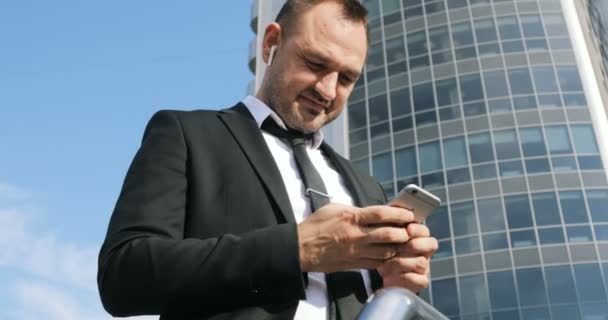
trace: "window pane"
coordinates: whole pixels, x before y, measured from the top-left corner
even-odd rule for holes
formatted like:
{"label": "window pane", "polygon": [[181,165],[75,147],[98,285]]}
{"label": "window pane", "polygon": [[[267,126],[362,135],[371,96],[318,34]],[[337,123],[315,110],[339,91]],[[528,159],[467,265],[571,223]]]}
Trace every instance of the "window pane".
{"label": "window pane", "polygon": [[563,218],[565,223],[584,223],[588,222],[586,209],[583,197],[582,192],[578,191],[564,191],[559,193],[559,195],[561,206]]}
{"label": "window pane", "polygon": [[427,47],[428,45],[426,39],[426,34],[424,30],[413,33],[407,33],[407,39],[409,56],[412,57],[417,56],[423,54],[428,54]]}
{"label": "window pane", "polygon": [[556,126],[552,127],[545,127],[546,132],[548,148],[551,154],[557,154],[572,153],[572,150],[567,129],[565,126]]}
{"label": "window pane", "polygon": [[489,304],[485,279],[483,275],[474,275],[470,276],[464,276],[459,278],[460,289],[463,294],[460,295],[461,301],[460,306],[462,313],[481,313],[489,311]]}
{"label": "window pane", "polygon": [[451,29],[454,45],[455,47],[459,47],[473,44],[473,35],[469,21],[461,23],[453,24]]}
{"label": "window pane", "polygon": [[509,248],[509,244],[507,238],[506,233],[502,232],[504,233],[490,234],[483,235],[483,247],[485,251],[492,250],[506,249]]}
{"label": "window pane", "polygon": [[493,198],[489,199],[477,200],[479,215],[480,225],[483,232],[496,231],[505,229],[505,225],[504,220],[501,198]]}
{"label": "window pane", "polygon": [[426,189],[433,188],[441,187],[445,185],[444,181],[443,172],[436,172],[438,173],[433,173],[421,176],[421,186]]}
{"label": "window pane", "polygon": [[416,155],[413,147],[409,147],[407,148],[400,149],[395,152],[397,173],[398,177],[404,177],[418,174],[417,173],[417,168]]}
{"label": "window pane", "polygon": [[456,169],[447,171],[446,173],[448,182],[448,184],[454,184],[468,182],[470,181],[470,174],[469,169],[470,168],[466,167],[464,168]]}
{"label": "window pane", "polygon": [[376,179],[381,182],[391,180],[393,180],[393,170],[391,154],[389,153],[385,153],[383,154],[374,156],[372,161],[373,169],[373,174]]}
{"label": "window pane", "polygon": [[568,240],[568,242],[574,243],[579,242],[588,242],[593,241],[592,233],[591,232],[591,228],[588,226],[570,226],[566,228],[566,229]]}
{"label": "window pane", "polygon": [[568,266],[559,266],[555,267],[546,267],[545,272],[550,302],[554,304],[559,303],[569,303],[576,302],[576,298],[575,289],[570,267]]}
{"label": "window pane", "polygon": [[493,309],[499,309],[504,308],[517,307],[517,302],[513,275],[511,271],[501,271],[499,272],[491,272],[487,273],[491,305]]}
{"label": "window pane", "polygon": [[547,158],[541,158],[537,159],[525,160],[526,170],[528,174],[542,173],[545,172],[550,172],[550,167],[549,162]]}
{"label": "window pane", "polygon": [[531,227],[532,223],[531,212],[527,195],[519,195],[517,196],[511,196],[505,197],[505,205],[508,224],[509,228],[516,228]]}
{"label": "window pane", "polygon": [[545,155],[546,151],[543,136],[540,128],[528,128],[524,129],[519,130],[524,156],[528,157],[533,156]]}
{"label": "window pane", "polygon": [[555,305],[551,307],[551,309],[553,318],[551,319],[556,320],[580,320],[579,310],[577,306],[578,305]]}
{"label": "window pane", "polygon": [[445,159],[446,167],[449,168],[465,165],[468,163],[467,158],[465,142],[463,136],[455,138],[444,140],[444,155]]}
{"label": "window pane", "polygon": [[513,16],[498,18],[498,23],[500,34],[502,40],[509,39],[521,38],[521,35],[517,19]]}
{"label": "window pane", "polygon": [[526,306],[530,306],[546,304],[546,292],[542,272],[540,268],[532,268],[530,269],[522,269],[516,270],[518,289],[521,305]]}
{"label": "window pane", "polygon": [[451,235],[449,223],[447,207],[441,206],[433,211],[433,213],[425,220],[426,224],[430,231],[432,236],[439,239],[449,238]]}
{"label": "window pane", "polygon": [[462,99],[464,102],[476,100],[483,99],[483,93],[480,76],[479,74],[471,74],[473,75],[461,76],[460,80]]}
{"label": "window pane", "polygon": [[494,132],[494,140],[498,159],[507,159],[520,157],[519,146],[516,135],[514,130],[506,130],[504,131]]}
{"label": "window pane", "polygon": [[393,91],[390,93],[391,99],[391,103],[392,117],[396,117],[409,114],[412,112],[411,108],[409,88],[405,88],[398,90]]}
{"label": "window pane", "polygon": [[478,252],[480,251],[480,247],[479,240],[477,235],[474,236],[465,238],[463,238],[454,240],[456,252],[457,255],[472,253]]}
{"label": "window pane", "polygon": [[486,92],[488,98],[500,97],[509,95],[506,78],[504,70],[496,70],[498,71],[484,72],[483,77],[484,75],[484,81]]}
{"label": "window pane", "polygon": [[532,83],[529,72],[527,68],[520,68],[518,69],[512,69],[508,70],[509,82],[511,86],[511,90],[513,94],[526,94],[533,93],[533,88]]}
{"label": "window pane", "polygon": [[515,160],[517,161],[513,161],[503,162],[499,163],[499,168],[500,176],[502,177],[506,177],[522,175],[524,174],[522,162],[519,160]]}
{"label": "window pane", "polygon": [[562,227],[556,227],[554,228],[538,229],[539,237],[539,242],[542,244],[553,244],[564,243],[565,241],[564,235]]}
{"label": "window pane", "polygon": [[451,78],[447,79],[436,81],[437,101],[439,106],[450,105],[459,103],[459,93],[457,85],[455,78]]}
{"label": "window pane", "polygon": [[478,165],[473,167],[473,173],[474,179],[479,180],[485,179],[494,178],[497,176],[496,168],[494,164],[486,164],[484,165]]}
{"label": "window pane", "polygon": [[437,250],[433,256],[432,255],[432,259],[437,259],[449,257],[453,256],[453,253],[451,240],[447,239],[449,240],[443,240],[439,241],[439,246]]}
{"label": "window pane", "polygon": [[576,125],[571,127],[572,133],[573,142],[577,153],[595,153],[599,152],[596,142],[592,127],[589,125]]}
{"label": "window pane", "polygon": [[594,222],[608,222],[608,190],[594,190],[592,191],[587,191],[587,200],[591,215]]}
{"label": "window pane", "polygon": [[596,225],[594,226],[595,236],[597,241],[608,241],[608,225]]}
{"label": "window pane", "polygon": [[573,267],[580,300],[584,302],[600,301],[605,303],[606,299],[606,296],[601,274],[598,264],[575,264]]}
{"label": "window pane", "polygon": [[533,230],[525,230],[523,231],[514,231],[510,233],[511,243],[511,247],[516,248],[520,247],[524,247],[536,245],[536,238]]}
{"label": "window pane", "polygon": [[420,155],[420,167],[422,173],[442,169],[441,155],[438,142],[434,142],[421,145],[419,149]]}
{"label": "window pane", "polygon": [[469,146],[470,157],[472,162],[476,163],[494,160],[493,151],[489,133],[481,133],[479,134],[471,135],[468,140]]}
{"label": "window pane", "polygon": [[497,41],[497,36],[496,31],[493,19],[485,19],[479,20],[474,22],[474,26],[477,40],[479,43],[484,42]]}
{"label": "window pane", "polygon": [[557,198],[554,192],[548,192],[546,193],[536,193],[532,195],[532,199],[533,203],[536,222],[537,225],[546,225],[561,224],[561,221],[559,213],[559,209],[557,203]]}
{"label": "window pane", "polygon": [[574,67],[567,67],[558,67],[557,69],[559,82],[561,87],[562,91],[582,91],[582,84],[579,75],[578,70]]}
{"label": "window pane", "polygon": [[549,36],[560,36],[567,35],[568,31],[564,20],[561,14],[560,13],[556,14],[544,14],[543,16],[546,29]]}
{"label": "window pane", "polygon": [[521,18],[523,32],[526,37],[543,37],[544,35],[543,25],[542,24],[539,15],[522,15]]}
{"label": "window pane", "polygon": [[560,171],[573,171],[577,169],[575,158],[571,156],[564,156],[560,157],[552,157],[552,162],[553,170],[557,172]]}
{"label": "window pane", "polygon": [[431,51],[438,51],[451,48],[450,39],[450,33],[448,30],[447,26],[438,27],[429,29],[429,35],[431,47]]}
{"label": "window pane", "polygon": [[458,296],[457,291],[456,282],[454,278],[448,278],[450,279],[434,280],[432,283],[432,290],[433,304],[438,310],[446,315],[457,315],[460,311],[458,303]]}
{"label": "window pane", "polygon": [[414,100],[414,109],[417,111],[431,109],[435,107],[435,101],[433,93],[433,87],[432,83],[427,83],[415,86],[413,90]]}
{"label": "window pane", "polygon": [[386,40],[386,48],[385,52],[386,52],[387,63],[389,64],[396,61],[400,61],[405,60],[406,56],[404,41],[402,36],[399,36]]}
{"label": "window pane", "polygon": [[473,202],[469,202],[454,204],[451,205],[451,214],[454,233],[455,236],[459,236],[473,234],[478,232],[477,227],[477,221],[476,217],[475,210]]}
{"label": "window pane", "polygon": [[369,107],[370,123],[376,123],[374,122],[384,121],[388,119],[388,111],[387,98],[385,94],[381,94],[381,95],[373,97],[369,99]]}
{"label": "window pane", "polygon": [[580,156],[578,157],[579,165],[581,170],[599,170],[603,169],[603,166],[602,161],[600,156]]}
{"label": "window pane", "polygon": [[533,67],[532,72],[534,77],[534,81],[537,91],[542,93],[547,92],[557,92],[558,89],[553,68],[551,67]]}
{"label": "window pane", "polygon": [[353,104],[349,104],[348,107],[349,123],[350,129],[354,129],[362,127],[366,125],[367,118],[365,106],[365,101],[364,101]]}
{"label": "window pane", "polygon": [[366,63],[366,68],[369,69],[375,69],[383,66],[384,64],[383,51],[382,43],[381,42],[376,44],[371,45],[368,51],[368,55]]}

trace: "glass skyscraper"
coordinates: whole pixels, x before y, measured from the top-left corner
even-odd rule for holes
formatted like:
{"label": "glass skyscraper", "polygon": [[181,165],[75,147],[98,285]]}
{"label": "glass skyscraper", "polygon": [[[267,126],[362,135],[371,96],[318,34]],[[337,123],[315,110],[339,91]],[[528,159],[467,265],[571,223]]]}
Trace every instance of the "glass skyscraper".
{"label": "glass skyscraper", "polygon": [[[606,0],[363,0],[370,13],[370,48],[364,75],[358,81],[348,103],[347,114],[331,128],[330,140],[360,169],[374,175],[390,196],[409,183],[416,183],[440,196],[445,204],[426,220],[433,235],[439,239],[440,246],[431,263],[431,287],[421,295],[451,319],[595,319],[608,319],[608,189],[606,165],[608,161],[608,58],[608,14]],[[264,11],[259,2],[254,5],[255,31],[262,36],[264,25],[273,19],[282,1],[277,1]],[[257,75],[264,73],[258,62]]]}

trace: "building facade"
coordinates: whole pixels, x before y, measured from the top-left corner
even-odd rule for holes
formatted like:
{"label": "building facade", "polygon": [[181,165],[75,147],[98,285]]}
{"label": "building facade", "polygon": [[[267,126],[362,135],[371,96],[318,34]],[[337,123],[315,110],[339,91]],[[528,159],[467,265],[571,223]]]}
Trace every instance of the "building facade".
{"label": "building facade", "polygon": [[[440,196],[445,204],[426,220],[433,235],[439,239],[440,247],[431,262],[431,287],[421,295],[451,319],[608,319],[608,120],[606,113],[608,104],[606,2],[598,0],[363,0],[370,13],[370,50],[364,74],[357,82],[344,117],[331,129],[330,140],[362,170],[373,174],[391,196],[407,184],[416,183]],[[254,7],[255,33],[264,34],[260,26],[272,21],[283,1],[258,0]],[[264,72],[257,60],[256,77]],[[263,14],[262,3],[271,4]],[[254,61],[257,54],[254,49],[251,56]]]}

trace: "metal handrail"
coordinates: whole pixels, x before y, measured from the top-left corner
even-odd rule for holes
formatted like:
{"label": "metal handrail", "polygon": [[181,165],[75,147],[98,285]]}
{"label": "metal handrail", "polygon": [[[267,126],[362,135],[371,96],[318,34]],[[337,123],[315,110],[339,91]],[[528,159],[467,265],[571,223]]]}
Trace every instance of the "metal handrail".
{"label": "metal handrail", "polygon": [[444,315],[432,306],[410,291],[403,288],[387,288],[376,291],[370,298],[357,318],[359,320],[450,320]]}

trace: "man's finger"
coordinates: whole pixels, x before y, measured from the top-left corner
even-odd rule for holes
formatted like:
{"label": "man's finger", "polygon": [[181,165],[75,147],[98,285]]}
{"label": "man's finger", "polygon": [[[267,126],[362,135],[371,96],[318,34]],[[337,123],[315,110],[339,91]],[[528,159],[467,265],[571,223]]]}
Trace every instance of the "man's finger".
{"label": "man's finger", "polygon": [[411,223],[406,226],[406,229],[410,237],[410,238],[425,237],[429,237],[430,235],[430,231],[428,227],[422,224],[416,223]]}
{"label": "man's finger", "polygon": [[407,242],[410,238],[407,232],[403,227],[385,226],[376,227],[370,226],[372,227],[362,227],[361,230],[368,235],[365,242],[375,244],[403,244]]}
{"label": "man's finger", "polygon": [[431,237],[426,237],[422,238],[416,238],[412,239],[399,247],[400,257],[410,257],[421,256],[430,257],[437,250],[438,246],[438,242],[435,238]]}
{"label": "man's finger", "polygon": [[361,209],[359,216],[359,223],[362,225],[369,225],[380,224],[384,225],[388,224],[401,225],[405,225],[408,223],[413,222],[414,216],[412,212],[406,209],[401,208],[397,207],[385,206],[369,206]]}

